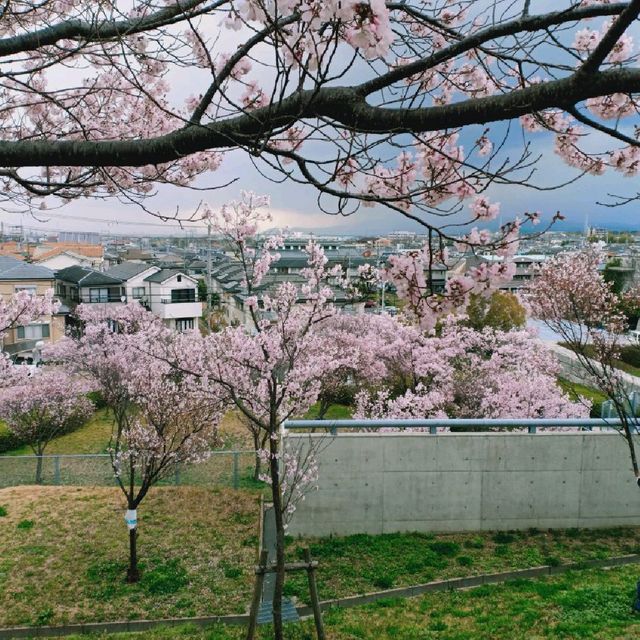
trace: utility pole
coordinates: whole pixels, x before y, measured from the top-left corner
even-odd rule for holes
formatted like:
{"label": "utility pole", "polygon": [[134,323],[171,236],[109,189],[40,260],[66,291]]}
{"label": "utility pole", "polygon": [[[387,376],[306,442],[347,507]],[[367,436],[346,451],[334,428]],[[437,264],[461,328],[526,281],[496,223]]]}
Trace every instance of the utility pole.
{"label": "utility pole", "polygon": [[210,321],[212,310],[212,279],[211,275],[212,267],[212,256],[211,227],[211,221],[210,218],[207,222],[207,277],[206,281],[207,289],[207,327],[210,328]]}
{"label": "utility pole", "polygon": [[[385,280],[380,282],[381,292],[381,297],[380,301],[381,303],[380,310],[381,314],[385,312],[385,292],[386,284]],[[379,242],[376,242],[376,254],[377,252],[376,267],[379,273],[380,272],[382,261],[381,263],[380,247]]]}

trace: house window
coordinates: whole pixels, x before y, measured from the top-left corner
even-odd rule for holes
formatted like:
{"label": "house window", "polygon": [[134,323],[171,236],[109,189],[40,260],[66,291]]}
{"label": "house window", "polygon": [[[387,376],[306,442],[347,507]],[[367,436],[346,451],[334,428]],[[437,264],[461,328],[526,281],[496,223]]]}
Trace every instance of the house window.
{"label": "house window", "polygon": [[171,303],[186,302],[196,302],[196,289],[172,289],[171,292]]}
{"label": "house window", "polygon": [[177,282],[181,283],[182,281],[182,277],[183,276],[179,275],[177,277]]}
{"label": "house window", "polygon": [[145,296],[145,287],[133,287],[132,290],[132,295],[133,299],[139,300]]}
{"label": "house window", "polygon": [[61,283],[59,283],[57,287],[57,294],[61,297],[65,298],[66,296],[66,286]]}
{"label": "house window", "polygon": [[104,302],[109,302],[109,288],[91,288],[89,291],[89,302],[93,303]]}
{"label": "house window", "polygon": [[181,318],[175,320],[176,330],[183,332],[189,330],[194,330],[194,318]]}
{"label": "house window", "polygon": [[36,295],[37,291],[37,287],[34,285],[16,285],[15,287],[15,291],[18,292],[22,291],[26,291],[32,295]]}
{"label": "house window", "polygon": [[34,324],[30,325],[17,327],[17,338],[20,340],[35,340],[50,337],[50,328],[49,324]]}

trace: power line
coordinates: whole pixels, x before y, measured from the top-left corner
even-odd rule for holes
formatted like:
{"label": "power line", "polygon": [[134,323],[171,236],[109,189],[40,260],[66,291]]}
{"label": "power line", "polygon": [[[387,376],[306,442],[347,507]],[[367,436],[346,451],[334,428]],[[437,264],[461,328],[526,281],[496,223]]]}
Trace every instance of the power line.
{"label": "power line", "polygon": [[[21,229],[20,233],[25,230],[31,232],[44,233],[79,233],[94,234],[105,237],[111,236],[120,237],[134,237],[139,236],[144,237],[149,235],[142,232],[126,232],[122,230],[119,232],[112,230],[107,231],[103,230],[83,230],[54,227],[49,226],[45,227],[40,227],[9,223],[4,223],[5,235],[11,235],[10,230]],[[206,238],[206,233],[196,233],[202,229],[184,228],[182,230],[184,234],[192,234],[196,237]],[[171,237],[178,235],[174,232],[171,234],[167,228],[168,233],[164,234],[157,234],[162,236]],[[180,231],[179,227],[172,226],[171,228]]]}
{"label": "power line", "polygon": [[194,221],[188,220],[181,220],[175,224],[176,219],[172,219],[160,222],[129,221],[104,218],[95,218],[87,216],[80,216],[57,213],[51,213],[47,212],[43,217],[59,218],[77,221],[98,222],[113,225],[149,226],[158,227],[173,227],[186,229],[185,225],[192,225],[188,228],[196,228],[207,229],[205,224],[196,225]]}

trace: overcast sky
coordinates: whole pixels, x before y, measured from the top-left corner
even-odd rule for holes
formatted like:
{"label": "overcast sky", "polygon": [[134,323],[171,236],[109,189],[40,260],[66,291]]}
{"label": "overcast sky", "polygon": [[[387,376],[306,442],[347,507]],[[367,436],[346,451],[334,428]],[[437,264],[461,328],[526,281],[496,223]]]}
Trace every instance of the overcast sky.
{"label": "overcast sky", "polygon": [[[364,208],[348,217],[332,216],[321,212],[317,202],[317,192],[311,187],[290,183],[276,184],[262,177],[244,153],[227,154],[220,170],[197,181],[198,186],[224,184],[234,179],[238,180],[228,188],[206,192],[175,188],[162,188],[157,196],[144,204],[162,214],[189,217],[203,200],[215,208],[225,202],[238,197],[242,188],[271,196],[274,226],[329,233],[360,234],[382,234],[396,230],[420,231],[420,227],[397,214],[379,207],[374,209]],[[488,193],[492,199],[501,203],[502,220],[506,221],[526,211],[539,210],[548,219],[559,210],[567,219],[560,227],[582,229],[587,219],[591,225],[640,229],[640,202],[633,202],[623,207],[611,208],[597,204],[598,201],[613,201],[607,194],[631,195],[640,190],[640,180],[610,172],[602,177],[586,177],[559,190],[546,191],[517,186],[493,186]],[[118,234],[163,234],[179,228],[169,222],[164,224],[135,206],[120,204],[117,200],[105,201],[82,199],[58,209],[40,212],[36,218],[26,214],[0,213],[0,222],[51,230],[90,230]],[[533,153],[542,155],[542,161],[538,163],[534,180],[542,188],[570,180],[576,174],[553,152],[553,140],[548,135],[536,135],[534,141]],[[172,90],[179,98],[193,92],[195,77],[182,73],[171,82]],[[242,36],[236,32],[215,30],[223,39],[218,43],[229,50],[234,48],[233,39]],[[532,12],[559,8],[557,0],[533,0]],[[516,132],[510,139],[506,152],[517,158],[523,143]],[[603,144],[596,134],[590,134],[588,144],[593,150],[613,147],[611,140]],[[462,142],[469,148],[478,134],[472,131]],[[636,41],[640,41],[640,29],[633,28]],[[493,125],[492,131],[499,134],[501,125]]]}

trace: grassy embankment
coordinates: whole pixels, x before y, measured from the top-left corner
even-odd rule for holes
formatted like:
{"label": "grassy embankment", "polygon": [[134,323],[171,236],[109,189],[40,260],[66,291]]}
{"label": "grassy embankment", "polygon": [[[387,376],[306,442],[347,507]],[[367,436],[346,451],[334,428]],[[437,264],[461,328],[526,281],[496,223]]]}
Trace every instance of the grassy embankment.
{"label": "grassy embankment", "polygon": [[[258,538],[258,497],[255,492],[182,487],[154,488],[139,509],[142,580],[137,586],[124,583],[128,549],[122,496],[116,488],[24,487],[0,489],[0,626],[52,624],[143,618],[184,617],[244,612],[250,601]],[[310,546],[313,557],[319,561],[318,584],[322,600],[451,577],[622,555],[638,551],[638,528],[593,531],[573,530],[554,532],[532,530],[520,533],[419,534],[415,533],[300,540],[289,540],[288,556],[297,559],[303,546]],[[302,576],[287,579],[286,593],[306,602],[307,590]]]}

